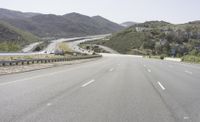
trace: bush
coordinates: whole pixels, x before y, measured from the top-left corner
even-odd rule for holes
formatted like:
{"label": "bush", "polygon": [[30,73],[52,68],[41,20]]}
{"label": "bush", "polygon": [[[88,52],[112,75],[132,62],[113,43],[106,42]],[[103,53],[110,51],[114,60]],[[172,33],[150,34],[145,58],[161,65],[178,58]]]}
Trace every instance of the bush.
{"label": "bush", "polygon": [[165,56],[163,53],[160,57],[161,61],[162,60],[166,57]]}
{"label": "bush", "polygon": [[20,50],[22,48],[17,44],[9,42],[6,43],[5,41],[4,43],[0,43],[0,52],[15,52]]}
{"label": "bush", "polygon": [[187,55],[183,57],[182,60],[183,61],[187,62],[200,63],[200,56]]}

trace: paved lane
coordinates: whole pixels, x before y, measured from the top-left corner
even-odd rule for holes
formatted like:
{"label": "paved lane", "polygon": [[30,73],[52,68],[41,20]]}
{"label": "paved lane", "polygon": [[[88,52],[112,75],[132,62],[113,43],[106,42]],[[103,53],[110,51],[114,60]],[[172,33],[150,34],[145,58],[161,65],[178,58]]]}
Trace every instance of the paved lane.
{"label": "paved lane", "polygon": [[[178,64],[166,61],[151,60],[133,56],[116,55],[106,55],[101,59],[95,61],[74,65],[58,67],[37,71],[3,76],[0,77],[0,120],[3,121],[53,121],[61,122],[65,121],[74,122],[106,122],[104,121],[113,122],[188,122],[193,121],[197,122],[200,120],[198,116],[200,108],[198,93],[200,93],[199,88],[200,86],[198,81],[199,77],[199,71],[197,66],[186,64]],[[186,67],[190,74],[182,70]],[[183,69],[182,65],[186,65]]]}

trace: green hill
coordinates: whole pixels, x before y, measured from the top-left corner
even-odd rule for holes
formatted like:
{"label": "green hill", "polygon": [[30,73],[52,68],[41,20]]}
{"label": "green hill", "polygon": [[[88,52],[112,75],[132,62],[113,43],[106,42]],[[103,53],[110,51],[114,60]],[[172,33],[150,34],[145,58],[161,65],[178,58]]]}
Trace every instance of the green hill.
{"label": "green hill", "polygon": [[111,36],[109,40],[99,40],[95,42],[95,43],[104,45],[110,47],[119,52],[125,54],[132,54],[153,55],[160,55],[175,56],[179,57],[190,54],[193,55],[200,55],[200,23],[197,21],[184,24],[175,25],[162,21],[150,21],[143,23],[134,25],[124,30]]}
{"label": "green hill", "polygon": [[0,22],[0,52],[7,52],[18,51],[24,46],[33,42],[39,41],[41,39],[28,32],[23,31],[17,28],[12,26],[5,22],[1,21]]}

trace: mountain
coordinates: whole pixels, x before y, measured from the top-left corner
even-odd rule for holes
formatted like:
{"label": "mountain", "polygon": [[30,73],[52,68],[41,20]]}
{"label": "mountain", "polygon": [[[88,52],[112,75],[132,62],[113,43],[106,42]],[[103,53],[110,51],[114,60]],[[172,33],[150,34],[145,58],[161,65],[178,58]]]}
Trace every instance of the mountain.
{"label": "mountain", "polygon": [[123,28],[125,28],[120,25],[110,21],[104,18],[99,16],[93,17],[86,16],[78,13],[73,13],[62,15],[45,14],[33,13],[25,13],[17,11],[13,11],[4,9],[0,9],[0,19],[9,23],[13,26],[32,33],[40,37],[55,37],[59,38],[64,37],[70,37],[81,36],[90,35],[105,34],[110,33],[117,32],[123,29]]}
{"label": "mountain", "polygon": [[121,23],[120,25],[124,27],[129,27],[139,23],[135,22],[128,21],[128,22]]}
{"label": "mountain", "polygon": [[130,27],[122,31],[111,36],[112,37],[108,40],[99,40],[95,42],[97,44],[104,45],[109,47],[121,53],[126,54],[130,54],[151,55],[158,55],[175,56],[180,57],[186,55],[195,55],[200,56],[200,25],[199,21],[190,22],[185,24],[177,24],[177,25],[162,21],[148,21],[148,22],[137,24]]}
{"label": "mountain", "polygon": [[120,25],[116,23],[112,22],[111,21],[100,16],[93,16],[92,19],[96,21],[98,24],[99,28],[108,33],[111,32],[116,32],[116,30],[119,31],[125,28]]}
{"label": "mountain", "polygon": [[23,31],[4,22],[0,22],[0,51],[10,52],[11,51],[18,51],[24,46],[33,42],[35,42],[41,40],[41,39],[28,32]]}
{"label": "mountain", "polygon": [[24,12],[10,10],[6,9],[0,8],[0,19],[6,18],[13,19],[20,19],[32,17],[36,15],[39,15],[39,13]]}
{"label": "mountain", "polygon": [[200,20],[195,20],[197,21],[192,21],[188,23],[190,24],[200,24]]}

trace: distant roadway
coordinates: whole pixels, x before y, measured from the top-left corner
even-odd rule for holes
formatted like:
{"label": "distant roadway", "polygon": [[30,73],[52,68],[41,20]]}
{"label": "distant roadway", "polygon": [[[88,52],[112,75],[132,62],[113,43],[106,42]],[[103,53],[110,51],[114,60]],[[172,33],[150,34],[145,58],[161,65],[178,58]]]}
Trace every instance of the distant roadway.
{"label": "distant roadway", "polygon": [[[92,40],[99,39],[103,38],[111,34],[105,34],[103,35],[99,35],[87,36],[81,37],[65,38],[58,39],[56,40],[52,40],[50,44],[43,50],[39,52],[32,52],[33,48],[36,48],[34,47],[41,43],[42,42],[31,43],[33,44],[27,45],[24,49],[23,47],[22,52],[5,53],[0,53],[0,56],[8,56],[23,55],[31,55],[40,54],[44,54],[48,53],[46,54],[54,53],[54,52],[56,49],[56,45],[61,42],[69,42],[74,45],[72,47],[77,47],[77,45],[76,41],[83,42],[88,40]],[[75,48],[75,51],[82,52],[84,51],[82,49],[81,51],[78,47],[77,49]],[[87,53],[89,52],[84,52]]]}

